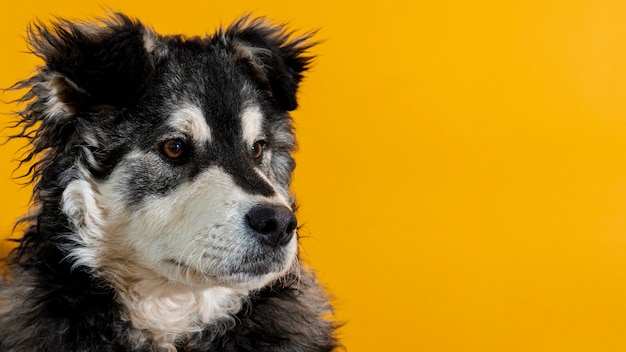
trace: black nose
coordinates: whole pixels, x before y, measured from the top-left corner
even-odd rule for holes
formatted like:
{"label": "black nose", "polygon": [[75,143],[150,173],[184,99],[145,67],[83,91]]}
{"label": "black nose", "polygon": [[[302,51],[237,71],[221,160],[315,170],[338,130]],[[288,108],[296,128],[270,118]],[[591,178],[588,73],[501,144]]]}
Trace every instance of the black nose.
{"label": "black nose", "polygon": [[297,221],[292,211],[286,207],[282,206],[266,205],[257,206],[250,210],[246,216],[247,221],[249,225],[257,234],[263,243],[270,245],[274,247],[281,246],[287,244],[291,239],[297,226]]}

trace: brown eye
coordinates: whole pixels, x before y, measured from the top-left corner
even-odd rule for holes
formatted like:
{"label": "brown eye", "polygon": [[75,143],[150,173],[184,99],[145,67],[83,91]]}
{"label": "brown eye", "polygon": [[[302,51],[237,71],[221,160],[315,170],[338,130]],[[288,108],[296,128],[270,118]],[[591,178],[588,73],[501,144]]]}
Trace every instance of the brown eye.
{"label": "brown eye", "polygon": [[166,141],[161,145],[160,149],[162,154],[168,158],[172,159],[176,159],[182,156],[184,152],[185,148],[185,142],[179,139],[171,139]]}
{"label": "brown eye", "polygon": [[251,155],[254,160],[258,160],[263,156],[264,150],[266,143],[264,140],[259,140],[254,143],[251,149]]}

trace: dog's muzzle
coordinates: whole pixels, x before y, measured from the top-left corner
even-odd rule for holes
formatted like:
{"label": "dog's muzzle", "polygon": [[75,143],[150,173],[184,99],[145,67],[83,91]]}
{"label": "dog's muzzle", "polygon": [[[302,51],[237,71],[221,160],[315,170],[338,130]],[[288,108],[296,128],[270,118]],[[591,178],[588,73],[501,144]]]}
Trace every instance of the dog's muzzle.
{"label": "dog's muzzle", "polygon": [[250,227],[258,237],[262,243],[274,247],[283,246],[290,242],[295,232],[297,225],[297,220],[291,210],[285,206],[267,205],[259,205],[251,209],[246,215],[246,219]]}

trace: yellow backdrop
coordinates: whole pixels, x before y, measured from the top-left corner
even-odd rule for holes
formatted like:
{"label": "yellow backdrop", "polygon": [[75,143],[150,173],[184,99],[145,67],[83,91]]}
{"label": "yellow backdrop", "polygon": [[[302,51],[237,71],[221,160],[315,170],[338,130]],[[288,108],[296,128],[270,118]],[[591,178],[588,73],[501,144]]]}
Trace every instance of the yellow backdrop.
{"label": "yellow backdrop", "polygon": [[[71,1],[27,0],[0,4],[0,86],[5,87],[26,76],[39,61],[25,53],[24,29],[34,18],[101,16],[105,7],[134,15],[164,33],[203,34],[248,12],[290,22],[294,29],[320,28],[317,63],[301,89],[301,107],[295,114],[301,144],[295,186],[301,205],[300,219],[304,224],[303,252],[335,296],[337,317],[347,323],[340,333],[350,351],[626,351],[626,3],[622,1],[475,1],[391,0],[375,2],[305,1],[256,2],[252,1]],[[24,211],[30,192],[10,180],[17,143],[0,148],[0,229],[7,238],[14,220]],[[11,112],[16,106],[4,104],[0,112]],[[7,92],[1,96],[4,102],[17,97]]]}

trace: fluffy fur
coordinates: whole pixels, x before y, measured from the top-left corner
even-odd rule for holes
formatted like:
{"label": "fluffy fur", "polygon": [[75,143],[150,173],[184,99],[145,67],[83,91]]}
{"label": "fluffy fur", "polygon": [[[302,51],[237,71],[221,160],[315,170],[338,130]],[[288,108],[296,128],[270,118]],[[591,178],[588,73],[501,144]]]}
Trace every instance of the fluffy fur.
{"label": "fluffy fur", "polygon": [[297,87],[309,65],[310,35],[295,37],[281,26],[272,26],[262,19],[245,18],[206,37],[161,36],[137,21],[118,13],[98,23],[78,23],[60,20],[50,25],[32,25],[28,38],[33,52],[45,61],[34,76],[15,85],[15,89],[26,89],[15,138],[27,138],[32,146],[21,162],[32,165],[28,173],[34,186],[33,209],[23,221],[27,230],[7,261],[7,275],[0,285],[0,351],[331,351],[337,347],[329,303],[311,271],[299,264],[294,201],[290,188],[295,142],[290,112],[297,107]]}

